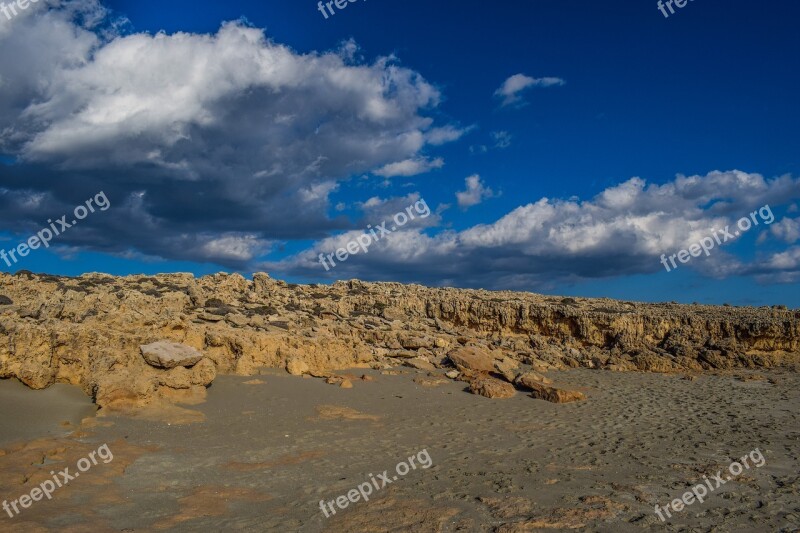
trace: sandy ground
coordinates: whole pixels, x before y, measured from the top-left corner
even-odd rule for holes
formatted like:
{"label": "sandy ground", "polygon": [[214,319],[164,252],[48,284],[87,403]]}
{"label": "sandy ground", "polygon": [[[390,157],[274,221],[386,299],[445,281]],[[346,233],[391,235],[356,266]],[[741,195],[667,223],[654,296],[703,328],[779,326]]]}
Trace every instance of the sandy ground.
{"label": "sandy ground", "polygon": [[62,384],[58,384],[41,391],[32,390],[16,380],[0,380],[0,448],[18,442],[22,442],[45,436],[64,436],[74,431],[83,418],[95,414],[96,408],[91,401],[79,388]]}
{"label": "sandy ground", "polygon": [[[589,531],[796,531],[800,528],[799,439],[800,376],[772,371],[736,376],[702,376],[690,382],[681,376],[582,370],[548,374],[559,384],[586,391],[589,401],[558,406],[520,394],[508,400],[491,400],[464,392],[464,383],[436,380],[412,370],[397,376],[372,371],[351,371],[354,376],[369,375],[374,381],[354,380],[354,389],[343,389],[317,380],[270,372],[255,378],[218,376],[204,404],[191,407],[204,415],[204,422],[181,424],[117,417],[92,417],[67,437],[57,435],[63,421],[86,415],[87,403],[62,390],[30,392],[11,382],[0,383],[3,450],[0,454],[0,497],[12,501],[49,477],[47,472],[75,466],[77,461],[106,442],[114,455],[113,461],[99,464],[13,518],[0,514],[1,531],[239,531],[378,532],[389,531],[498,532],[580,530]],[[767,462],[760,468],[751,468],[664,523],[653,513],[656,503],[664,505],[757,447]],[[334,500],[386,470],[392,483],[326,519],[318,502]],[[433,466],[413,469],[394,481],[396,465],[426,449]],[[7,444],[12,426],[19,443]]]}

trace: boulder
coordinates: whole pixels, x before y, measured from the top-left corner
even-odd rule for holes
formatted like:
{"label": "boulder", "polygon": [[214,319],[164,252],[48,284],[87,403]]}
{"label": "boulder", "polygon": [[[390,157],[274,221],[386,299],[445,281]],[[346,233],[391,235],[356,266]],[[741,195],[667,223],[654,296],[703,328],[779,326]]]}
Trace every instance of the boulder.
{"label": "boulder", "polygon": [[430,339],[418,337],[419,336],[409,336],[403,335],[398,339],[400,344],[404,349],[409,350],[417,350],[421,348],[426,348],[431,347],[435,344]]}
{"label": "boulder", "polygon": [[402,350],[393,350],[387,354],[387,357],[400,358],[411,359],[416,358],[420,355],[412,351]]}
{"label": "boulder", "polygon": [[513,383],[519,372],[519,363],[516,361],[508,357],[502,357],[502,359],[493,361],[496,372],[503,376],[506,381]]}
{"label": "boulder", "polygon": [[160,368],[171,369],[179,366],[186,367],[190,367],[196,364],[203,358],[203,354],[193,347],[177,343],[162,340],[149,344],[140,346],[141,353],[146,362],[152,366]]}
{"label": "boulder", "polygon": [[536,372],[529,371],[517,376],[515,383],[519,386],[529,389],[533,389],[535,385],[549,385],[553,383],[550,379]]}
{"label": "boulder", "polygon": [[476,347],[458,347],[448,352],[448,357],[458,369],[463,370],[465,369],[477,372],[491,372],[495,371],[494,360],[493,356],[481,349]]}
{"label": "boulder", "polygon": [[533,382],[530,383],[532,391],[530,395],[533,398],[545,400],[552,403],[567,403],[585,400],[586,396],[582,392],[570,390],[560,389],[553,387],[549,387]]}
{"label": "boulder", "polygon": [[404,366],[405,366],[421,370],[433,371],[437,368],[435,366],[425,359],[421,358],[416,358],[414,359],[408,359],[403,362]]}
{"label": "boulder", "polygon": [[293,357],[288,360],[286,365],[286,369],[289,374],[294,375],[301,375],[305,374],[309,372],[309,367],[307,363],[301,359],[297,357]]}
{"label": "boulder", "polygon": [[192,385],[197,385],[207,387],[213,382],[217,374],[214,362],[207,358],[204,358],[191,368],[190,381]]}
{"label": "boulder", "polygon": [[470,383],[470,392],[489,398],[493,398],[503,399],[513,397],[516,393],[515,388],[509,383],[500,380],[493,377],[484,375],[474,378]]}

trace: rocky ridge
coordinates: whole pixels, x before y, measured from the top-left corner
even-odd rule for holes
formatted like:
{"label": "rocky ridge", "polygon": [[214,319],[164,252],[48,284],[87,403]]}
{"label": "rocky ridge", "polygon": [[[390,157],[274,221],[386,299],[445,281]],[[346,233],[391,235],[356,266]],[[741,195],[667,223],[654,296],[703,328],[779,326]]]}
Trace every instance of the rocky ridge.
{"label": "rocky ridge", "polygon": [[[157,400],[188,402],[202,401],[206,387],[217,374],[256,375],[262,367],[284,367],[291,373],[331,378],[335,369],[366,367],[385,369],[402,365],[425,371],[447,369],[450,377],[469,381],[473,392],[505,398],[512,383],[550,401],[581,400],[580,393],[555,389],[531,374],[576,366],[617,371],[696,372],[780,366],[796,370],[800,361],[800,312],[783,308],[748,308],[625,302],[603,299],[564,298],[527,293],[443,288],[352,280],[327,285],[292,285],[257,272],[251,281],[237,274],[219,274],[197,278],[189,274],[117,277],[93,273],[74,278],[24,273],[0,274],[0,378],[16,378],[33,388],[43,388],[60,381],[81,386],[102,407],[145,405]],[[203,354],[199,362],[168,368],[152,367],[142,356],[142,346],[161,341],[180,343]]]}

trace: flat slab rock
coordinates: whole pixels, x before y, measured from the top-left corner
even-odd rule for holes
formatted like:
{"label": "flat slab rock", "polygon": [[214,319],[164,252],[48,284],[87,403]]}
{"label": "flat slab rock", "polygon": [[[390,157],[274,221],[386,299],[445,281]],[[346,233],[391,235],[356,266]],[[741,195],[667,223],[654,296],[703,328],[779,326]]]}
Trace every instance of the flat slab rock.
{"label": "flat slab rock", "polygon": [[485,372],[487,373],[495,371],[494,358],[492,355],[481,349],[476,347],[456,347],[447,354],[449,358],[458,369],[465,369],[477,372]]}
{"label": "flat slab rock", "polygon": [[203,358],[203,354],[194,348],[183,344],[166,341],[158,341],[153,343],[140,346],[141,353],[147,363],[155,367],[169,369],[181,366],[188,367],[195,365]]}
{"label": "flat slab rock", "polygon": [[582,392],[573,390],[560,389],[555,387],[549,387],[535,382],[531,382],[527,385],[532,391],[530,395],[532,398],[545,400],[552,403],[569,403],[574,402],[583,401],[587,398]]}
{"label": "flat slab rock", "polygon": [[494,399],[494,398],[503,399],[513,397],[516,393],[514,386],[504,381],[488,376],[479,376],[470,381],[470,391],[475,394]]}

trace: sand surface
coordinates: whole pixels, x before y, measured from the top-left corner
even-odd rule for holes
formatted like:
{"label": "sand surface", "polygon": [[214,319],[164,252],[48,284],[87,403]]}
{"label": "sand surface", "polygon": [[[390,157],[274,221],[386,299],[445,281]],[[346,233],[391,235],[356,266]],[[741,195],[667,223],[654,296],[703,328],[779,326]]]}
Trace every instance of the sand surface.
{"label": "sand surface", "polygon": [[44,390],[36,391],[30,389],[18,380],[0,380],[0,447],[45,436],[61,436],[72,433],[82,419],[95,413],[96,408],[88,397],[77,387],[64,384],[56,384]]}
{"label": "sand surface", "polygon": [[[15,391],[2,383],[0,411],[4,440],[11,425],[24,425],[27,445],[7,447],[0,457],[1,497],[10,500],[29,491],[46,470],[62,469],[107,442],[115,460],[99,464],[58,491],[50,501],[35,502],[16,517],[0,516],[0,530],[29,531],[446,531],[554,531],[576,529],[588,531],[795,531],[800,528],[799,439],[800,380],[796,374],[771,372],[699,377],[693,381],[670,375],[581,370],[548,373],[558,383],[587,392],[588,401],[558,406],[520,394],[508,400],[491,400],[464,392],[464,384],[409,371],[397,376],[354,369],[353,378],[367,374],[375,381],[354,380],[353,389],[343,389],[318,380],[271,372],[253,378],[219,376],[212,386],[206,403],[190,407],[205,416],[202,422],[186,424],[119,417],[92,418],[68,437],[48,436],[66,411],[81,412],[81,405],[57,405],[50,391]],[[653,512],[656,503],[663,505],[757,447],[767,461],[761,468],[751,468],[663,524]],[[413,469],[385,487],[327,519],[319,508],[320,500],[334,500],[385,470],[393,477],[396,464],[423,450],[428,452],[433,466]],[[21,402],[30,395],[44,399]]]}

